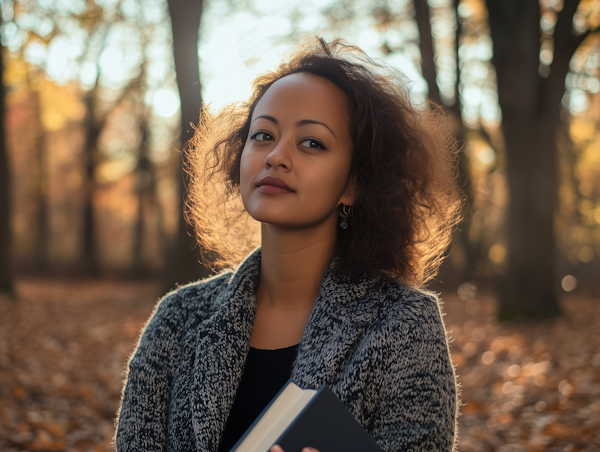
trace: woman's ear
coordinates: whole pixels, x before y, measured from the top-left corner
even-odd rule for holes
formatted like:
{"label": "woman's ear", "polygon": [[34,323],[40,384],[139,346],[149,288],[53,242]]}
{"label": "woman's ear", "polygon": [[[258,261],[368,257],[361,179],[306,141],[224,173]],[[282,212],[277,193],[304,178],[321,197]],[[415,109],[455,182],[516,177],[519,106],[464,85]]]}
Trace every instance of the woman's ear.
{"label": "woman's ear", "polygon": [[339,204],[343,204],[347,206],[352,206],[356,198],[358,191],[358,186],[355,175],[351,175],[349,178],[348,183],[344,192],[340,198]]}

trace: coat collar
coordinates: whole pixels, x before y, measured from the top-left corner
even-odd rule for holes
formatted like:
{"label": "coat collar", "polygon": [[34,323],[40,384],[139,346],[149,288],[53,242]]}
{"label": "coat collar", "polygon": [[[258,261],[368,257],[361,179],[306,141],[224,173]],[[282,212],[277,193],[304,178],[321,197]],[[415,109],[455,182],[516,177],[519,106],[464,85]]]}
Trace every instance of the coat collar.
{"label": "coat collar", "polygon": [[377,315],[379,306],[379,297],[368,296],[382,279],[377,275],[363,275],[353,278],[347,277],[343,278],[335,277],[333,273],[335,262],[331,263],[324,277],[320,291],[306,326],[292,374],[292,380],[302,388],[317,389],[326,383],[333,388],[336,380],[352,356],[365,332]]}
{"label": "coat collar", "polygon": [[[220,291],[212,305],[211,316],[199,326],[191,396],[192,420],[196,438],[196,450],[215,451],[237,391],[249,349],[257,302],[254,294],[258,281],[261,258],[260,247],[245,259]],[[336,278],[333,274],[335,258],[326,270],[319,293],[302,338],[292,374],[292,380],[301,387],[317,389],[325,383],[332,384],[344,365],[350,358],[366,329],[372,322],[377,313],[378,300],[366,296],[381,280],[377,275],[363,276],[356,278]]]}

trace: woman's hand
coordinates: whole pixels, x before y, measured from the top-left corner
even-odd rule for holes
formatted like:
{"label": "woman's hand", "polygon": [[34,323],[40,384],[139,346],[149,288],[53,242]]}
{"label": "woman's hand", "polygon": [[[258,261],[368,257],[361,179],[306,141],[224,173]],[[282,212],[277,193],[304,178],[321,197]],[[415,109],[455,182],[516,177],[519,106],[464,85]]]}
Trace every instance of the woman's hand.
{"label": "woman's hand", "polygon": [[[270,449],[270,452],[284,452],[284,451],[280,446],[276,444]],[[311,447],[304,447],[301,452],[320,452],[316,449]]]}

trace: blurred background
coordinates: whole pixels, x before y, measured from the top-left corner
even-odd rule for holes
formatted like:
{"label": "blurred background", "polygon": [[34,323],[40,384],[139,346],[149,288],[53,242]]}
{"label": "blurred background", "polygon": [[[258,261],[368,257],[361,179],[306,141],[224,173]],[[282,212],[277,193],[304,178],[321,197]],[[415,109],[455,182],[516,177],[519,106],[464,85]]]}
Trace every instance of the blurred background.
{"label": "blurred background", "polygon": [[298,36],[319,31],[324,37],[341,36],[404,72],[412,100],[426,110],[432,100],[442,108],[461,148],[458,180],[466,195],[463,217],[444,265],[430,287],[443,295],[453,357],[464,389],[459,450],[600,450],[600,344],[597,333],[600,317],[600,0],[257,0],[4,0],[1,4],[0,213],[0,381],[0,450],[108,450],[125,361],[159,293],[212,273],[199,262],[201,254],[182,218],[185,185],[185,144],[192,135],[202,107],[210,114],[228,103],[247,99],[253,78],[278,64]]}

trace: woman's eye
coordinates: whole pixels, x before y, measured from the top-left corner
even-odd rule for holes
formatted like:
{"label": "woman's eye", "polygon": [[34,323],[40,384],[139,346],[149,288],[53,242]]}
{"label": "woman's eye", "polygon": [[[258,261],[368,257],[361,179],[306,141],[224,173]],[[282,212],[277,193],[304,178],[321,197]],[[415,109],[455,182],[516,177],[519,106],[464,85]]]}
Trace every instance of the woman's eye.
{"label": "woman's eye", "polygon": [[261,141],[272,141],[274,140],[272,135],[266,132],[264,132],[258,131],[260,132],[255,132],[251,137],[252,140]]}
{"label": "woman's eye", "polygon": [[300,144],[312,149],[325,149],[325,147],[322,143],[317,140],[313,139],[307,139],[303,141]]}

